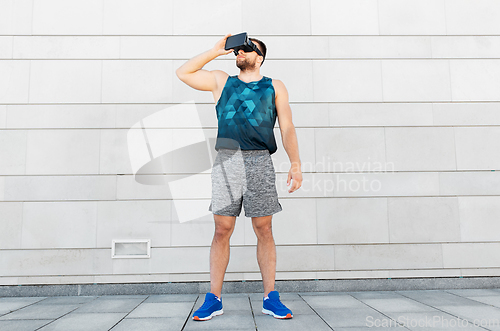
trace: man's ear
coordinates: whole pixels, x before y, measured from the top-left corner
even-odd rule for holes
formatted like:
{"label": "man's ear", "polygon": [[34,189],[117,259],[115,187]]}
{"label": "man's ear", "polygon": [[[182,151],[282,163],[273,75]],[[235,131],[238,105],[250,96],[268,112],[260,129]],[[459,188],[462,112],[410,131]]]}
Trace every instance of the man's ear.
{"label": "man's ear", "polygon": [[262,63],[264,60],[263,56],[258,55],[258,58],[261,59],[260,64],[261,67]]}

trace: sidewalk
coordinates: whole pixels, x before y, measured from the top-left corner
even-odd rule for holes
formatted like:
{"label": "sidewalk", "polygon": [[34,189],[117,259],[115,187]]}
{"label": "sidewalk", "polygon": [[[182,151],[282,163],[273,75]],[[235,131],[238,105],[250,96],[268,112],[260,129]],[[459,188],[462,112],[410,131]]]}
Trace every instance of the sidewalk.
{"label": "sidewalk", "polygon": [[375,330],[491,330],[500,331],[500,289],[457,289],[449,290],[327,292],[281,293],[282,302],[294,312],[294,318],[287,320],[278,320],[262,313],[262,293],[222,294],[224,314],[208,321],[198,322],[191,319],[192,312],[203,303],[204,294],[135,295],[33,297],[0,297],[0,330],[17,331],[50,330],[127,331],[186,330],[218,330],[301,331],[305,330],[320,331],[327,330],[344,331]]}

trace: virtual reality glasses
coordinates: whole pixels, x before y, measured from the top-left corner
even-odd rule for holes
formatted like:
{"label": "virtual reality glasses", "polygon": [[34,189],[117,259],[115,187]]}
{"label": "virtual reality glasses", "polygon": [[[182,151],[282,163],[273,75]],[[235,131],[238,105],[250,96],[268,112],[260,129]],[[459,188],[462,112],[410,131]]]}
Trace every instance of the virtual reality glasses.
{"label": "virtual reality glasses", "polygon": [[248,37],[247,33],[244,32],[236,35],[231,36],[226,39],[225,50],[233,49],[235,55],[238,55],[239,50],[241,49],[245,52],[250,52],[255,51],[261,56],[265,57],[258,48]]}

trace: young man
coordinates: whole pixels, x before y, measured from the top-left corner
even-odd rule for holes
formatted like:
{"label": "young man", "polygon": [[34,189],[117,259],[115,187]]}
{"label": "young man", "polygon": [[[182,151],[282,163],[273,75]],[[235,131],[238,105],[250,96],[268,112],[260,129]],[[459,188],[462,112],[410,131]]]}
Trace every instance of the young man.
{"label": "young man", "polygon": [[247,51],[239,50],[235,63],[240,70],[239,75],[230,76],[225,72],[218,70],[209,71],[202,69],[209,61],[234,51],[224,49],[229,33],[211,49],[191,59],[177,69],[176,73],[179,79],[194,89],[212,92],[215,100],[218,120],[218,134],[215,148],[218,152],[212,171],[212,200],[209,209],[214,214],[215,230],[210,252],[210,268],[211,290],[205,297],[205,302],[193,315],[193,320],[207,320],[223,313],[221,295],[223,281],[230,255],[230,238],[234,229],[236,217],[239,216],[243,204],[246,216],[251,217],[254,230],[258,240],[257,247],[257,258],[264,285],[263,313],[272,315],[276,318],[293,318],[291,310],[281,303],[278,292],[274,290],[276,267],[276,251],[272,231],[272,215],[282,210],[278,197],[275,182],[275,173],[271,155],[277,150],[273,129],[277,116],[284,147],[292,165],[288,174],[287,185],[292,184],[288,192],[292,193],[302,185],[301,162],[299,156],[297,139],[285,85],[279,80],[268,78],[260,74],[260,67],[264,61],[267,49],[264,43],[256,39],[250,38],[257,46],[259,50]]}

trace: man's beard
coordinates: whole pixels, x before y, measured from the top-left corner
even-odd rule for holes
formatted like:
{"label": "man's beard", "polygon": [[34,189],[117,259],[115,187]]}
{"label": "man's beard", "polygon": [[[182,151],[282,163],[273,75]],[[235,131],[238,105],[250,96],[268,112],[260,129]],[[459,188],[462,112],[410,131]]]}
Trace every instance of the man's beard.
{"label": "man's beard", "polygon": [[236,60],[236,65],[240,70],[245,71],[255,69],[256,64],[255,60],[252,64],[248,58],[243,59],[245,60]]}

